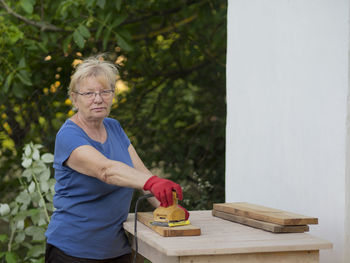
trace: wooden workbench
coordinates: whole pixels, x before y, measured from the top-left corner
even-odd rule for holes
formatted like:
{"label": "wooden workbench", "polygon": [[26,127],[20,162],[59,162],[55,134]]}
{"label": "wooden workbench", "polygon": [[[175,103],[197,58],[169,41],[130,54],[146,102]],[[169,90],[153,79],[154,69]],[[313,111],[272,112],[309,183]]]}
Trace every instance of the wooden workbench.
{"label": "wooden workbench", "polygon": [[[200,263],[205,262],[226,263],[249,263],[255,262],[264,263],[271,263],[275,262],[284,263],[298,262],[309,263],[319,262],[319,249],[331,249],[333,245],[329,242],[308,234],[302,233],[275,234],[218,218],[212,216],[211,211],[192,211],[190,218],[192,224],[201,228],[201,236],[175,237],[162,237],[138,221],[138,245],[139,251],[137,252],[154,263]],[[130,214],[127,220],[124,224],[124,229],[133,236],[134,230],[134,214]]]}

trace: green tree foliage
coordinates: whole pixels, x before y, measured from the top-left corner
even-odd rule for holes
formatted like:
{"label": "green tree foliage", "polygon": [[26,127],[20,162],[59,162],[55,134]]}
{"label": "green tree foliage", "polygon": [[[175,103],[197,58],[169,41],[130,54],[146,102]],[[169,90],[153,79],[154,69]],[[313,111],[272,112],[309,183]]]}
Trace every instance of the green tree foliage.
{"label": "green tree foliage", "polygon": [[[20,175],[20,149],[30,141],[44,145],[46,152],[53,152],[55,135],[62,123],[72,114],[67,96],[67,88],[74,65],[83,57],[104,52],[120,66],[119,92],[110,115],[120,121],[146,165],[162,176],[168,176],[184,185],[186,204],[189,208],[211,208],[212,202],[224,201],[225,125],[226,108],[225,99],[226,18],[227,2],[223,0],[152,0],[148,1],[136,0],[61,0],[53,1],[31,0],[0,0],[0,116],[1,120],[0,135],[0,192],[9,193],[18,186],[18,180],[13,180]],[[1,198],[12,198],[10,193]]]}

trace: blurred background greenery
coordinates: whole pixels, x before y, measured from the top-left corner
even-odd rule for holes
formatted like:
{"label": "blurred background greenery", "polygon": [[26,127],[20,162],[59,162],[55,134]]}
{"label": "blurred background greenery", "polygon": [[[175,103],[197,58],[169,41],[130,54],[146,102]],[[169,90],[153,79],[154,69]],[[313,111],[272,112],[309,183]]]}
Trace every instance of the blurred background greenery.
{"label": "blurred background greenery", "polygon": [[[24,0],[14,1],[0,0],[0,194],[0,203],[9,203],[15,198],[21,185],[19,178],[22,174],[21,159],[23,146],[30,142],[43,145],[42,152],[53,153],[55,136],[62,123],[73,114],[67,92],[70,76],[75,66],[84,58],[95,54],[106,53],[108,58],[119,66],[120,78],[117,83],[117,92],[110,116],[119,120],[145,164],[155,173],[180,183],[184,189],[184,206],[189,209],[212,209],[212,203],[224,201],[225,179],[226,68],[226,24],[227,0],[148,0],[54,0]],[[6,225],[0,228],[0,234],[7,231]]]}

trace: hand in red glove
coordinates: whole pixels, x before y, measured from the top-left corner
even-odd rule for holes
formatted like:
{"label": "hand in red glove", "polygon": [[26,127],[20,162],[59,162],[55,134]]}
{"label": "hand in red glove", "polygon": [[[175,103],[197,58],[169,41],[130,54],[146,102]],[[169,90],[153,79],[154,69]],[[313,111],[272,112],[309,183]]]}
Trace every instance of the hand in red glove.
{"label": "hand in red glove", "polygon": [[160,206],[167,207],[173,204],[173,198],[172,191],[175,190],[177,194],[179,200],[182,200],[182,189],[180,185],[173,182],[169,180],[157,177],[158,176],[152,176],[152,177],[148,179],[143,187],[144,190],[148,190],[161,202]]}
{"label": "hand in red glove", "polygon": [[190,215],[187,209],[186,209],[180,205],[178,203],[178,207],[179,207],[184,210],[185,214],[185,220],[189,220],[188,219]]}

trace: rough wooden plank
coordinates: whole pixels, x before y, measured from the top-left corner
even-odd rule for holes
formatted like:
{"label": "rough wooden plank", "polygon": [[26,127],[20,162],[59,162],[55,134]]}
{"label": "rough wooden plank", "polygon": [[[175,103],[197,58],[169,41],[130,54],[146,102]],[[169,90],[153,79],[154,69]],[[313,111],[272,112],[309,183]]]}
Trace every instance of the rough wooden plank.
{"label": "rough wooden plank", "polygon": [[284,226],[272,223],[262,221],[235,215],[219,211],[213,210],[212,211],[213,216],[216,216],[223,219],[242,224],[250,226],[256,228],[264,230],[275,233],[301,233],[309,231],[309,227],[306,225],[288,226]]}
{"label": "rough wooden plank", "polygon": [[[215,263],[254,263],[252,262],[261,263],[319,263],[319,251],[294,251],[292,252],[286,252],[264,253],[243,254],[221,255],[214,255],[198,256],[194,256],[180,257],[180,263],[206,263],[210,262]],[[157,261],[152,263],[158,263]]]}
{"label": "rough wooden plank", "polygon": [[201,229],[198,227],[191,225],[172,227],[166,227],[154,226],[149,223],[153,220],[153,216],[152,212],[141,212],[139,213],[138,214],[138,221],[139,221],[144,224],[148,227],[162,236],[166,237],[187,236],[197,236],[201,234]]}
{"label": "rough wooden plank", "polygon": [[248,203],[240,202],[235,203],[228,203],[214,204],[213,207],[214,210],[236,215],[254,219],[286,226],[287,225],[297,225],[318,224],[318,219],[316,218],[306,216],[285,211],[277,209],[262,206]]}

